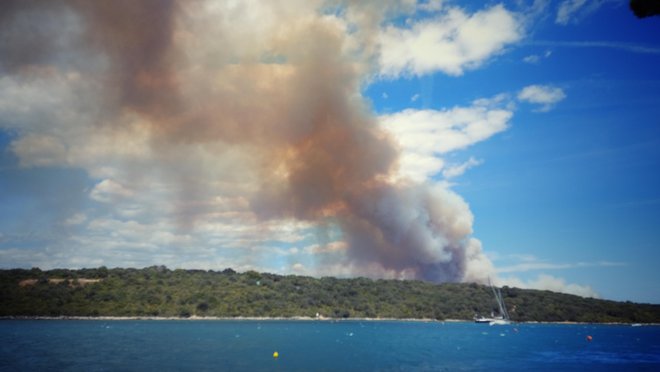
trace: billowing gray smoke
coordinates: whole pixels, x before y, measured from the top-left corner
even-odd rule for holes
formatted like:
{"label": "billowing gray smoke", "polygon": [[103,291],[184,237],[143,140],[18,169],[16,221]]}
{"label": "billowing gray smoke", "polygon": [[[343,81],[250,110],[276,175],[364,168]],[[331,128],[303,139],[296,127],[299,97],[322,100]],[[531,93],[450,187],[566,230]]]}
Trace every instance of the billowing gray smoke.
{"label": "billowing gray smoke", "polygon": [[440,187],[434,188],[425,185],[399,184],[382,184],[367,189],[363,194],[350,197],[349,205],[350,211],[341,222],[350,247],[360,247],[350,251],[351,257],[361,263],[380,262],[385,268],[408,274],[408,276],[433,281],[455,281],[464,279],[471,259],[468,244],[476,244],[465,238],[471,233],[472,217],[463,201]]}
{"label": "billowing gray smoke", "polygon": [[[376,29],[386,10],[404,5],[375,2],[238,2],[227,4],[215,1],[86,1],[6,1],[0,9],[0,69],[4,75],[27,81],[62,74],[81,84],[79,115],[84,118],[74,122],[76,131],[97,140],[138,137],[147,139],[149,150],[130,148],[158,166],[159,172],[143,175],[138,161],[121,165],[148,186],[148,176],[171,180],[178,185],[176,217],[183,228],[194,231],[196,215],[214,210],[205,200],[230,196],[244,201],[254,217],[263,222],[291,219],[318,224],[335,223],[341,230],[346,247],[342,261],[354,274],[414,278],[436,281],[483,280],[492,268],[476,240],[471,238],[472,215],[462,199],[444,187],[413,183],[396,177],[398,152],[395,141],[381,129],[359,89],[371,75]],[[74,157],[80,143],[67,142],[62,151],[69,166],[93,167]],[[344,19],[326,11],[334,7],[348,7]],[[21,146],[26,140],[13,146],[18,155],[30,153]],[[103,185],[130,196],[109,181]],[[42,139],[32,139],[32,143],[47,143]]]}

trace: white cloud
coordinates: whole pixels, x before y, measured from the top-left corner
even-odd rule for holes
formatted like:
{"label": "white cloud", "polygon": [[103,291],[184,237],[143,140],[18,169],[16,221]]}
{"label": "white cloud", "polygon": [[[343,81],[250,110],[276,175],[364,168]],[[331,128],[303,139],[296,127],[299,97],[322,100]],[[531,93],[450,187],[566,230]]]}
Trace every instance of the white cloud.
{"label": "white cloud", "polygon": [[603,267],[624,266],[626,263],[605,261],[591,262],[561,263],[555,263],[540,261],[532,257],[531,259],[523,260],[524,262],[508,266],[504,266],[498,267],[497,272],[500,273],[525,272],[529,271],[546,270],[559,270],[592,267]]}
{"label": "white cloud", "polygon": [[564,99],[566,96],[564,92],[561,88],[545,85],[531,85],[522,89],[517,96],[518,100],[541,105],[538,111],[548,111],[557,103]]}
{"label": "white cloud", "polygon": [[419,99],[420,95],[419,94],[415,94],[410,98],[411,102],[415,102]]}
{"label": "white cloud", "polygon": [[582,285],[571,283],[567,283],[565,279],[545,274],[539,274],[537,278],[525,281],[514,277],[509,277],[499,278],[495,280],[495,284],[499,286],[507,285],[508,286],[528,289],[545,290],[576,295],[586,297],[598,298],[600,297],[594,289],[587,285]]}
{"label": "white cloud", "polygon": [[587,2],[587,0],[564,0],[559,6],[556,17],[555,22],[564,25],[568,24],[572,16],[580,10]]}
{"label": "white cloud", "polygon": [[527,5],[522,2],[518,2],[518,5],[523,7],[522,11],[525,15],[528,20],[528,22],[537,19],[541,16],[547,14],[547,9],[550,4],[551,0],[533,0],[532,3]]}
{"label": "white cloud", "polygon": [[542,59],[545,59],[550,57],[552,53],[552,51],[548,50],[541,55],[535,54],[527,56],[523,58],[523,62],[531,64],[535,64],[539,63]]}
{"label": "white cloud", "polygon": [[616,3],[621,4],[621,0],[565,0],[559,4],[555,20],[556,23],[562,25],[566,25],[570,23],[574,23],[594,12],[607,3]]}
{"label": "white cloud", "polygon": [[429,0],[425,1],[419,1],[417,4],[417,9],[424,11],[432,12],[441,10],[443,6],[443,1],[441,0]]}
{"label": "white cloud", "polygon": [[[544,273],[544,272],[539,273],[535,279],[524,280],[516,276],[503,276],[503,275],[527,272],[534,272],[554,270],[567,270],[600,267],[612,267],[625,266],[626,264],[622,262],[601,261],[589,262],[557,263],[540,259],[534,255],[524,254],[514,254],[505,256],[518,262],[510,265],[500,265],[495,270],[497,274],[494,281],[497,285],[505,285],[524,288],[543,290],[547,290],[577,295],[585,297],[599,297],[595,290],[589,286],[571,283],[567,283],[565,279]],[[504,258],[500,256],[500,260]]]}
{"label": "white cloud", "polygon": [[423,20],[413,24],[410,28],[388,27],[380,34],[380,72],[383,77],[394,78],[404,75],[422,75],[440,71],[450,75],[460,75],[467,69],[476,68],[493,55],[502,52],[506,46],[521,39],[523,35],[522,24],[515,14],[507,10],[501,4],[469,15],[459,8],[452,8],[433,20]]}
{"label": "white cloud", "polygon": [[134,192],[123,185],[122,184],[111,179],[106,179],[96,184],[90,193],[90,198],[97,201],[101,202],[108,203],[115,201],[119,198],[129,198],[134,195]]}
{"label": "white cloud", "polygon": [[[46,269],[61,267],[81,268],[105,265],[109,267],[143,267],[161,263],[172,268],[207,269],[218,269],[230,267],[240,271],[250,270],[273,271],[272,262],[283,252],[294,258],[300,253],[305,255],[310,254],[295,247],[307,244],[313,233],[311,225],[292,221],[271,221],[263,223],[255,220],[237,220],[235,216],[218,217],[214,213],[201,218],[195,231],[185,231],[176,227],[176,222],[165,216],[134,219],[124,219],[107,216],[90,219],[85,229],[62,239],[49,238],[40,248],[12,250],[5,248],[0,250],[1,261],[8,267],[29,267],[36,266]],[[272,245],[285,243],[292,248],[284,249]],[[328,249],[339,249],[336,244],[329,244]],[[75,222],[82,220],[83,216],[74,216]]]}
{"label": "white cloud", "polygon": [[[445,110],[420,110],[408,109],[397,113],[381,116],[379,120],[383,128],[390,132],[398,143],[402,152],[400,160],[400,175],[419,181],[426,180],[442,171],[445,164],[442,155],[468,147],[476,143],[483,141],[508,128],[508,123],[513,114],[510,110],[496,108],[489,108],[484,102],[494,103],[490,100],[478,100],[470,107],[457,107]],[[472,166],[477,165],[475,160],[447,172],[449,176],[456,175]]]}
{"label": "white cloud", "polygon": [[503,108],[509,111],[515,110],[515,102],[511,98],[510,94],[506,93],[501,93],[491,97],[485,98],[481,98],[477,99],[472,102],[472,106],[478,107],[482,107],[490,110]]}
{"label": "white cloud", "polygon": [[556,23],[564,26],[570,23],[576,23],[599,9],[607,3],[612,3],[620,6],[623,1],[619,0],[563,0],[557,9],[557,15],[555,19]]}
{"label": "white cloud", "polygon": [[465,173],[469,169],[473,167],[477,166],[483,163],[483,160],[478,160],[471,156],[466,162],[459,164],[450,166],[444,169],[442,173],[445,178],[448,179],[457,177]]}
{"label": "white cloud", "polygon": [[540,56],[538,55],[530,55],[523,58],[523,62],[531,64],[535,64],[539,62],[540,60]]}

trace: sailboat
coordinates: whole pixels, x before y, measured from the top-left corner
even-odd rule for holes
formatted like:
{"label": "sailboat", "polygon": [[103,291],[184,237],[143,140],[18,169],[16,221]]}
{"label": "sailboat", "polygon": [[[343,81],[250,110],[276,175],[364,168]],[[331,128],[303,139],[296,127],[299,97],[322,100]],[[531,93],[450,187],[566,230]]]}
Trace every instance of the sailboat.
{"label": "sailboat", "polygon": [[500,290],[499,288],[495,288],[489,280],[489,284],[496,300],[498,304],[499,310],[500,315],[496,316],[491,313],[491,318],[483,317],[484,316],[474,319],[476,323],[487,323],[492,326],[493,325],[506,325],[511,323],[509,315]]}

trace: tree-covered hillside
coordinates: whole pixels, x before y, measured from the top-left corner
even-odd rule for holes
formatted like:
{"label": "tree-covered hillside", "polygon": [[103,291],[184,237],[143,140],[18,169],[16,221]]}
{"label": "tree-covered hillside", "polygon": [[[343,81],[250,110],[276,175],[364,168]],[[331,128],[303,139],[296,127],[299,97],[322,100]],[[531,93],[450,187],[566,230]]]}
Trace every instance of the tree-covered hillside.
{"label": "tree-covered hillside", "polygon": [[[152,316],[283,317],[304,316],[313,317],[318,313],[325,317],[346,318],[360,317],[381,318],[471,319],[476,314],[488,315],[498,307],[490,288],[482,285],[449,283],[435,284],[420,281],[320,278],[289,275],[285,276],[254,272],[238,273],[228,268],[222,272],[193,270],[170,270],[164,267],[152,267],[141,269],[109,269],[103,267],[96,269],[68,270],[61,269],[48,271],[15,269],[0,271],[0,316]],[[512,319],[518,321],[558,321],[660,323],[660,305],[639,304],[592,299],[546,291],[527,290],[503,287],[502,294]]]}

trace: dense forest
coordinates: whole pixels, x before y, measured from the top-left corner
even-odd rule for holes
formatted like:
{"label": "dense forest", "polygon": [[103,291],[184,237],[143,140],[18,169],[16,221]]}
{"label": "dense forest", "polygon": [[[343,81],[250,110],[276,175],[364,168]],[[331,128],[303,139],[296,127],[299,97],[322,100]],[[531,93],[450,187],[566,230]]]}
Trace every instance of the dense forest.
{"label": "dense forest", "polygon": [[[364,278],[340,279],[330,277],[316,278],[290,275],[286,276],[250,271],[243,273],[233,271],[171,270],[162,266],[140,269],[111,269],[105,268],[73,270],[59,269],[49,271],[16,269],[0,271],[0,316],[137,316],[180,317],[203,316],[218,317],[315,317],[317,313],[328,318],[352,318],[357,317],[380,318],[472,319],[476,315],[489,315],[498,308],[490,287],[476,284],[456,283],[435,284],[419,281],[397,280],[373,280]],[[660,305],[642,304],[593,299],[552,292],[503,287],[501,291],[513,321],[557,321],[655,323],[660,323]]]}

